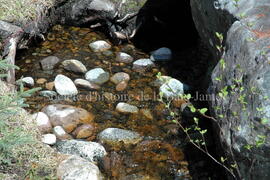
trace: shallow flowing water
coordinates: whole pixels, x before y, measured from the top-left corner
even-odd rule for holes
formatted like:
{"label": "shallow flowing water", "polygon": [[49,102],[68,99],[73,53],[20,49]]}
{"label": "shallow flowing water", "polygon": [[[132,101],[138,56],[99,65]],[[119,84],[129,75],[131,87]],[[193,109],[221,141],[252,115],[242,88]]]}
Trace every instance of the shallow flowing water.
{"label": "shallow flowing water", "polygon": [[[97,133],[108,127],[114,127],[126,129],[138,132],[145,137],[143,142],[128,148],[123,148],[105,147],[110,157],[116,163],[109,169],[102,170],[108,179],[162,179],[166,180],[178,178],[181,179],[191,179],[188,170],[188,164],[181,149],[183,145],[180,137],[176,135],[175,130],[177,127],[168,117],[168,113],[165,109],[163,104],[157,100],[158,89],[152,82],[156,80],[156,73],[161,72],[165,75],[167,74],[163,68],[156,67],[144,73],[140,73],[132,71],[132,64],[119,63],[115,61],[115,54],[120,51],[128,53],[136,60],[140,58],[147,58],[150,56],[137,49],[131,44],[114,46],[109,50],[97,53],[92,51],[89,47],[89,43],[99,40],[105,40],[109,42],[103,35],[86,28],[68,27],[54,26],[49,34],[47,34],[46,40],[36,47],[30,48],[27,52],[23,52],[16,61],[18,66],[22,68],[17,73],[17,78],[29,76],[33,77],[35,81],[41,78],[45,78],[48,82],[53,82],[56,75],[63,74],[74,80],[78,78],[84,78],[83,74],[77,74],[64,70],[62,65],[58,65],[54,70],[45,71],[41,69],[39,61],[44,58],[51,55],[58,56],[61,60],[76,59],[82,62],[89,70],[96,67],[101,67],[112,75],[118,72],[125,72],[129,74],[131,78],[126,89],[121,92],[116,91],[115,85],[110,81],[100,86],[102,88],[96,91],[91,91],[78,88],[80,94],[74,98],[48,98],[42,97],[37,94],[27,99],[27,103],[31,106],[27,108],[31,113],[40,111],[43,107],[49,104],[67,104],[86,109],[96,115],[95,122],[97,125]],[[147,111],[149,115],[143,113],[127,115],[120,114],[114,110],[118,102],[126,102],[139,108]],[[46,91],[46,83],[40,84],[35,83],[35,87],[41,87]],[[95,141],[95,137],[91,137],[91,141]]]}

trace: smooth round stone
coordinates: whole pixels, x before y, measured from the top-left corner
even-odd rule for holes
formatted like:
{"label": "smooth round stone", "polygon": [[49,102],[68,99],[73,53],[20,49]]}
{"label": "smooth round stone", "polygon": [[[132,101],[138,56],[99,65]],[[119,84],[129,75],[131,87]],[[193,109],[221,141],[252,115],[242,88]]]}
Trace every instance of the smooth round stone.
{"label": "smooth round stone", "polygon": [[118,146],[123,144],[121,143],[124,143],[124,145],[129,145],[136,144],[142,140],[142,138],[138,133],[133,131],[116,128],[108,128],[99,133],[97,137],[100,142],[114,146]]}
{"label": "smooth round stone", "polygon": [[133,62],[133,70],[136,71],[145,71],[155,66],[155,64],[149,59],[138,59],[140,60],[135,60],[137,61]]}
{"label": "smooth round stone", "polygon": [[92,125],[88,124],[84,124],[76,128],[72,134],[78,139],[87,138],[91,136],[95,133],[95,127]]}
{"label": "smooth round stone", "polygon": [[179,97],[184,94],[184,85],[178,80],[173,78],[171,79],[165,83],[160,87],[159,91],[162,92],[163,96],[166,98],[174,98]]}
{"label": "smooth round stone", "polygon": [[31,77],[25,77],[21,79],[17,82],[22,82],[25,86],[32,87],[34,86],[34,79]]}
{"label": "smooth round stone", "polygon": [[106,72],[101,68],[96,68],[94,69],[93,69],[87,72],[85,75],[86,80],[88,80],[90,82],[100,85],[108,81],[109,80],[109,76],[110,76],[108,72]]}
{"label": "smooth round stone", "polygon": [[51,97],[56,97],[57,95],[58,94],[54,91],[46,90],[42,91],[40,91],[39,94],[41,96],[50,98]]}
{"label": "smooth round stone", "polygon": [[100,86],[96,84],[95,84],[83,79],[76,79],[74,82],[77,87],[86,89],[90,90],[94,90],[92,89],[96,90],[100,89]]}
{"label": "smooth round stone", "polygon": [[97,41],[96,41],[89,44],[89,46],[94,52],[98,52],[105,51],[111,48],[111,45],[105,41],[101,40]]}
{"label": "smooth round stone", "polygon": [[52,104],[54,105],[49,105],[44,107],[41,111],[48,115],[49,118],[51,123],[54,127],[57,126],[62,126],[65,130],[68,133],[72,132],[78,125],[83,124],[91,124],[93,121],[95,117],[93,114],[84,109],[75,107],[70,105],[56,104]]}
{"label": "smooth round stone", "polygon": [[42,134],[51,132],[52,128],[52,126],[48,116],[46,114],[42,112],[37,112],[39,113],[34,113],[32,116],[32,117],[35,121],[37,124],[39,130]]}
{"label": "smooth round stone", "polygon": [[57,169],[56,173],[59,180],[102,180],[104,179],[99,169],[95,164],[84,159],[80,157],[72,155],[73,156],[70,156],[66,159],[60,163]]}
{"label": "smooth round stone", "polygon": [[59,74],[60,75],[57,75],[54,82],[55,86],[55,88],[58,94],[63,95],[74,95],[78,94],[78,91],[75,85],[71,79],[63,75]]}
{"label": "smooth round stone", "polygon": [[64,127],[59,126],[55,126],[53,129],[53,133],[55,134],[58,139],[63,140],[67,140],[72,139],[72,136],[67,133],[63,128]]}
{"label": "smooth round stone", "polygon": [[83,73],[87,72],[87,70],[84,64],[83,65],[80,61],[73,59],[69,60],[66,60],[61,63],[64,67],[65,70],[71,71],[77,73]]}
{"label": "smooth round stone", "polygon": [[41,66],[43,70],[50,70],[54,69],[55,65],[60,62],[60,59],[58,57],[54,56],[49,56],[45,58],[40,61]]}
{"label": "smooth round stone", "polygon": [[152,53],[151,52],[151,57],[149,58],[153,61],[168,61],[172,59],[172,52],[169,48],[163,47],[161,48],[160,48],[156,50]]}
{"label": "smooth round stone", "polygon": [[56,142],[56,136],[53,134],[44,134],[43,136],[42,134],[41,141],[44,143],[50,145],[54,145]]}
{"label": "smooth round stone", "polygon": [[148,109],[141,109],[140,112],[143,116],[150,120],[153,120],[153,116],[150,110]]}
{"label": "smooth round stone", "polygon": [[116,91],[120,91],[119,92],[123,91],[127,88],[128,84],[126,81],[124,81],[120,82],[120,83],[116,85]]}
{"label": "smooth round stone", "polygon": [[43,78],[38,78],[40,79],[37,79],[36,83],[39,84],[43,84],[47,82],[47,79]]}
{"label": "smooth round stone", "polygon": [[130,79],[130,78],[129,74],[128,74],[124,72],[117,72],[119,73],[115,73],[110,79],[110,82],[111,80],[114,84],[118,84],[123,81],[124,81],[128,82]]}
{"label": "smooth round stone", "polygon": [[55,85],[54,82],[49,82],[45,84],[45,88],[49,90],[53,90]]}
{"label": "smooth round stone", "polygon": [[116,61],[118,62],[125,63],[129,63],[133,62],[134,58],[128,54],[123,52],[118,52],[116,55]]}
{"label": "smooth round stone", "polygon": [[116,107],[116,111],[123,113],[138,113],[139,109],[137,107],[126,103],[121,102],[119,103],[118,103]]}
{"label": "smooth round stone", "polygon": [[109,50],[105,50],[107,51],[103,51],[102,54],[106,56],[112,56],[113,54],[113,52]]}
{"label": "smooth round stone", "polygon": [[58,141],[56,145],[56,149],[61,153],[79,156],[91,162],[96,162],[100,159],[104,157],[107,153],[105,149],[101,144],[94,142],[85,141],[79,140],[67,140],[63,141]]}

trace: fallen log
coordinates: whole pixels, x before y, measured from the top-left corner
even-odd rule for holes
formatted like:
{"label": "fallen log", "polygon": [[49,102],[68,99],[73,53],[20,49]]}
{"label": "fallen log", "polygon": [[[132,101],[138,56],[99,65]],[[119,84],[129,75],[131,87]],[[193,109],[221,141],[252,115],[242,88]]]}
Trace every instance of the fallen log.
{"label": "fallen log", "polygon": [[[7,63],[13,66],[15,65],[15,61],[17,45],[20,41],[24,33],[23,29],[17,26],[16,26],[4,21],[0,21],[0,37],[5,40],[2,43],[4,47],[3,48],[2,58],[5,59],[6,59]],[[13,67],[9,67],[7,73],[7,79],[6,77],[7,82],[11,84],[15,84],[15,68]]]}

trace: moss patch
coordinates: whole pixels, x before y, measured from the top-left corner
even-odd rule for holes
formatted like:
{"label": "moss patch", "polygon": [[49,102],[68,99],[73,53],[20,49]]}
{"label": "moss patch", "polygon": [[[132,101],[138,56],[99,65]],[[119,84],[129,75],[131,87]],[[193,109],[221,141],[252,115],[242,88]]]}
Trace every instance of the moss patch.
{"label": "moss patch", "polygon": [[17,22],[26,23],[30,21],[38,19],[48,8],[52,7],[56,0],[0,0],[0,20],[4,20],[10,22]]}
{"label": "moss patch", "polygon": [[[54,179],[56,173],[55,172],[57,165],[57,155],[55,151],[51,148],[41,143],[40,138],[41,136],[38,130],[37,126],[35,122],[27,112],[23,108],[18,108],[15,114],[13,114],[10,116],[3,116],[3,114],[0,114],[0,121],[5,122],[7,128],[8,128],[5,132],[8,134],[0,134],[0,141],[7,136],[11,138],[15,136],[9,136],[7,135],[13,132],[16,132],[16,130],[21,130],[17,133],[18,137],[23,136],[31,138],[31,143],[22,143],[18,146],[14,146],[14,148],[9,148],[9,154],[13,156],[10,157],[11,162],[7,163],[0,163],[0,179],[36,179],[50,179]],[[6,95],[10,89],[1,80],[0,82],[0,95]],[[10,142],[15,142],[17,143],[16,139],[10,139]]]}

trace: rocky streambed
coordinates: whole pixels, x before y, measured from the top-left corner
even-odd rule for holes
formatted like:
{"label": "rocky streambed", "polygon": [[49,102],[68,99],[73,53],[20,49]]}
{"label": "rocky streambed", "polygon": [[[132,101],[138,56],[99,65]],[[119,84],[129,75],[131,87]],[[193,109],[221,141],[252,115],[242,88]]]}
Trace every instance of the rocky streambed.
{"label": "rocky streambed", "polygon": [[[36,121],[42,134],[42,141],[50,146],[60,153],[74,155],[65,157],[57,169],[57,175],[61,180],[65,177],[87,179],[99,179],[103,178],[110,179],[191,179],[186,159],[182,148],[185,143],[184,136],[179,135],[178,126],[171,121],[170,114],[163,103],[158,101],[160,90],[167,98],[174,94],[165,87],[171,88],[173,92],[182,94],[184,90],[183,84],[176,79],[165,77],[166,81],[158,80],[156,76],[160,71],[165,76],[167,71],[151,60],[149,55],[137,49],[131,44],[114,46],[101,34],[87,28],[67,27],[56,25],[46,37],[45,41],[25,52],[20,53],[16,60],[17,64],[21,68],[17,73],[17,79],[21,78],[26,88],[39,87],[43,89],[27,99],[29,109]],[[173,111],[180,112],[185,102],[174,102],[172,107]]]}

